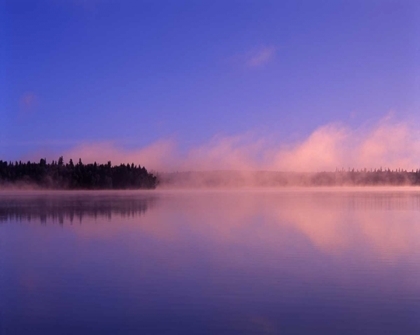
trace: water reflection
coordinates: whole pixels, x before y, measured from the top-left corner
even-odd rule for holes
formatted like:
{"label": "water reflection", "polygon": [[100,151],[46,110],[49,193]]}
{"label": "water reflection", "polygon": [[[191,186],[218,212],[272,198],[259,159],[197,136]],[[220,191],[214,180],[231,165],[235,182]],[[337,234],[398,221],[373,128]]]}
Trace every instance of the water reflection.
{"label": "water reflection", "polygon": [[72,223],[76,221],[80,223],[85,219],[90,219],[107,218],[111,220],[113,215],[119,217],[135,217],[144,214],[155,202],[157,197],[149,192],[37,192],[26,192],[5,193],[0,194],[0,222],[15,221],[39,221],[44,224],[48,222],[57,222],[62,224],[66,221]]}
{"label": "water reflection", "polygon": [[[74,198],[50,199],[41,201],[46,224],[29,224],[19,213],[29,211],[34,218],[41,218],[31,207],[40,207],[35,199],[14,200],[13,206],[6,206],[2,196],[1,211],[9,207],[4,224],[0,226],[3,274],[0,287],[3,334],[76,334],[138,334],[312,334],[419,334],[420,327],[420,192],[400,190],[396,192],[359,191],[341,192],[328,190],[289,191],[196,192],[157,192],[115,196],[78,194]],[[82,225],[66,224],[69,215],[68,208],[78,209],[76,203],[83,207]],[[54,220],[49,208],[64,216],[65,225],[48,225]]]}

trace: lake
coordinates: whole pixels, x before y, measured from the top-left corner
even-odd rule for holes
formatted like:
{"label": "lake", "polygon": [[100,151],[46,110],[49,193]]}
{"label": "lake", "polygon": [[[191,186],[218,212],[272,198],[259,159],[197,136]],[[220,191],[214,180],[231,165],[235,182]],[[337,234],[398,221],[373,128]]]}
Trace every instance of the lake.
{"label": "lake", "polygon": [[381,188],[325,189],[307,188],[303,189],[258,190],[83,192],[0,192],[0,334],[329,334],[420,334],[420,188]]}

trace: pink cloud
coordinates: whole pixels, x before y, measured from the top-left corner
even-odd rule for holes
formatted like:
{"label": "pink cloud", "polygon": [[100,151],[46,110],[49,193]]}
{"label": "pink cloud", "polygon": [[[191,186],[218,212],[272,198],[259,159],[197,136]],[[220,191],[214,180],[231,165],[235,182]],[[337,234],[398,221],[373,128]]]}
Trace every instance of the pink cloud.
{"label": "pink cloud", "polygon": [[269,47],[264,47],[253,52],[248,55],[246,63],[248,67],[257,67],[265,64],[272,60],[276,56],[276,52],[277,48],[273,46],[267,46]]}
{"label": "pink cloud", "polygon": [[36,107],[38,103],[38,99],[34,92],[27,92],[26,93],[22,95],[19,101],[20,109],[22,112],[26,113],[31,111]]}
{"label": "pink cloud", "polygon": [[173,167],[173,162],[176,161],[176,157],[172,156],[176,153],[175,144],[169,140],[160,140],[142,148],[133,150],[129,150],[114,144],[113,142],[86,143],[77,146],[65,153],[64,157],[72,158],[73,160],[81,158],[84,163],[92,163],[96,161],[98,163],[106,163],[110,160],[113,165],[124,163],[124,164],[131,163],[139,164],[153,170],[166,170],[169,166]]}
{"label": "pink cloud", "polygon": [[416,169],[420,167],[420,132],[407,122],[395,122],[391,119],[385,118],[373,126],[355,129],[339,124],[329,124],[318,128],[305,138],[293,143],[272,143],[264,136],[259,137],[254,134],[250,133],[233,136],[215,136],[206,143],[192,148],[185,153],[181,152],[175,142],[170,140],[160,140],[141,148],[132,150],[116,145],[112,142],[88,143],[76,146],[65,154],[65,158],[81,159],[85,162],[91,162],[96,161],[106,163],[109,159],[113,164],[126,163],[132,163],[144,165],[150,169],[164,171],[231,170],[247,171],[252,170],[297,171],[305,172],[326,171],[333,171],[337,168],[351,168],[360,169],[367,168]]}

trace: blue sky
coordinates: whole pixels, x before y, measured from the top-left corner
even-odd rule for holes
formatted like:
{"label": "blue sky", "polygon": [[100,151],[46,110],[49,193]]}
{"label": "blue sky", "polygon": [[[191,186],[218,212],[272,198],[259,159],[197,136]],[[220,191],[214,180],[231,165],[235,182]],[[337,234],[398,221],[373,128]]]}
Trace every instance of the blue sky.
{"label": "blue sky", "polygon": [[67,0],[14,1],[2,0],[0,8],[0,160],[23,159],[32,155],[59,155],[85,143],[111,142],[127,150],[136,150],[163,139],[175,140],[181,151],[207,143],[216,135],[229,136],[254,132],[283,143],[307,137],[323,125],[339,122],[353,128],[377,122],[392,110],[395,120],[416,120],[420,108],[420,1],[357,0],[349,1],[111,1]]}

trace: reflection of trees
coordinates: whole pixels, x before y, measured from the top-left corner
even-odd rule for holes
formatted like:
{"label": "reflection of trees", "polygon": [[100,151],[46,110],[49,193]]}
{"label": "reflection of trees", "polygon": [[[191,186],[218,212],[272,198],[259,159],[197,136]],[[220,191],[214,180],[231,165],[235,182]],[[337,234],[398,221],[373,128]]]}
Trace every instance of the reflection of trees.
{"label": "reflection of trees", "polygon": [[63,195],[15,196],[3,197],[0,201],[0,222],[15,221],[27,221],[38,220],[45,224],[48,221],[57,222],[61,224],[67,221],[71,222],[75,221],[81,223],[84,218],[112,218],[112,216],[123,217],[137,217],[144,214],[156,202],[156,197],[148,195],[134,195],[130,196],[118,195],[112,195],[102,196],[85,194],[86,195]]}
{"label": "reflection of trees", "polygon": [[398,190],[393,191],[392,188],[380,189],[382,188],[362,190],[342,189],[337,188],[324,191],[319,191],[309,192],[304,191],[293,193],[287,193],[289,197],[276,198],[276,207],[285,210],[292,208],[297,208],[298,212],[303,211],[310,212],[310,209],[316,208],[327,211],[332,210],[342,211],[346,213],[349,211],[405,211],[420,211],[420,194],[416,191],[412,192],[408,191]]}
{"label": "reflection of trees", "polygon": [[352,194],[346,203],[348,208],[352,210],[389,210],[396,211],[394,210],[405,211],[416,211],[420,210],[420,194],[417,193],[413,194],[409,192],[385,192],[381,193],[377,192],[371,192],[373,193],[359,194]]}

